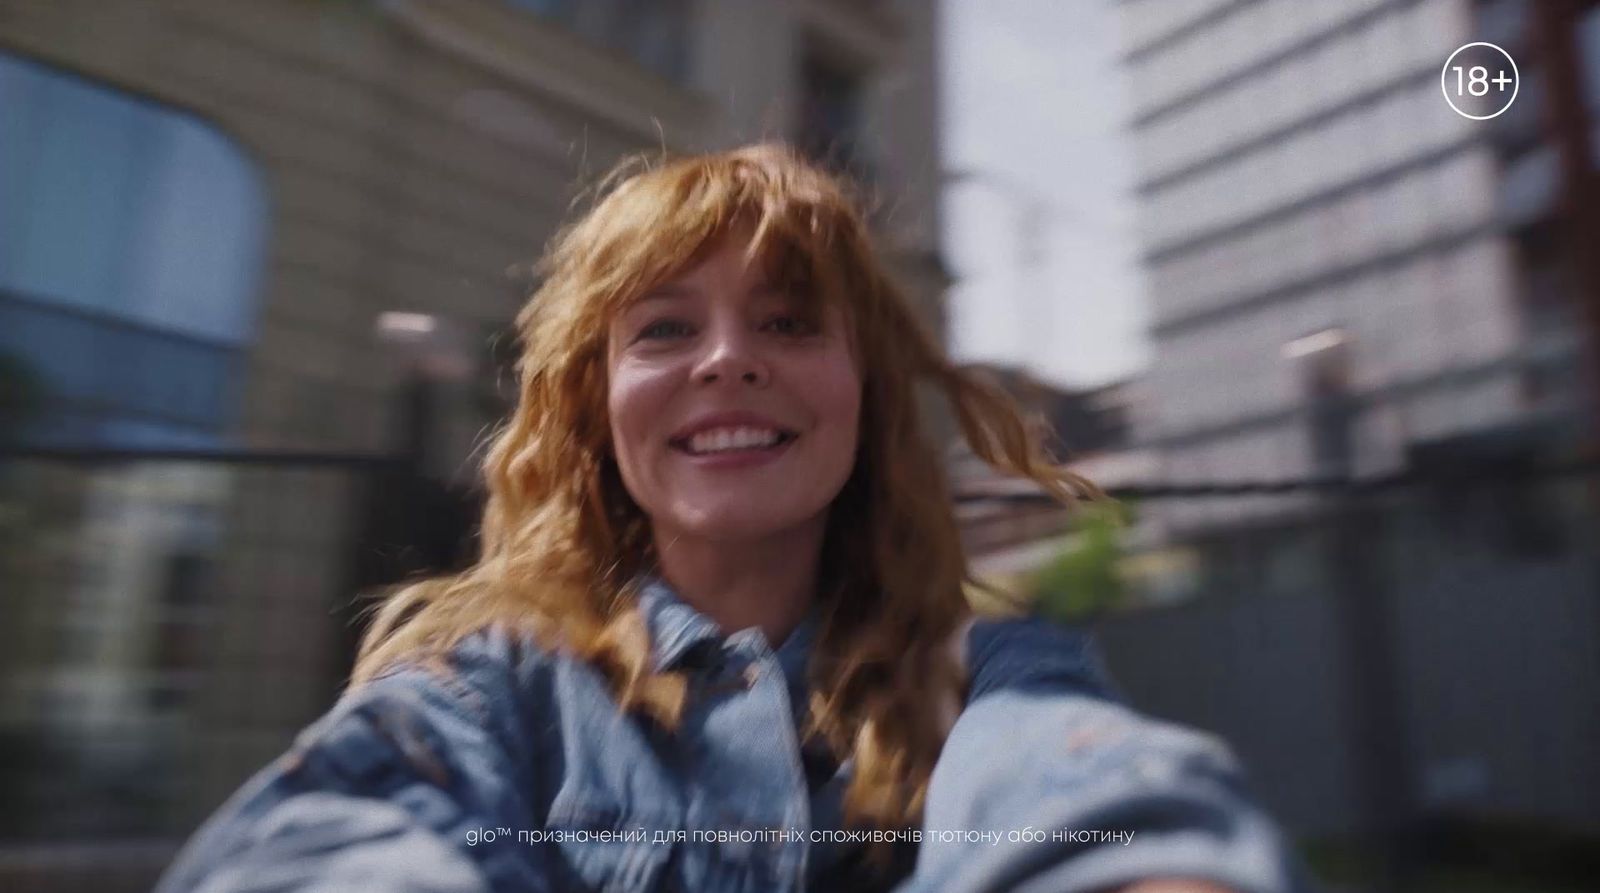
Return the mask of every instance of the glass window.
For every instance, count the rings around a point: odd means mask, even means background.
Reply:
[[[627,53],[648,68],[675,80],[687,78],[688,14],[686,0],[629,0],[622,5],[618,38]]]
[[[1600,118],[1600,5],[1592,5],[1579,21],[1577,40],[1579,45],[1580,55],[1579,63],[1582,67],[1586,102],[1593,115]]]
[[[571,19],[577,6],[575,0],[510,0],[512,5],[526,9],[536,14],[547,17],[553,20],[565,22]]]
[[[689,0],[592,0],[581,4],[571,0],[507,0],[511,4],[573,31],[592,43],[621,54],[653,72],[674,81],[682,82],[688,77],[688,47],[690,39],[690,17]]]
[[[858,169],[864,161],[862,139],[863,85],[860,76],[826,58],[813,48],[807,48],[803,55],[800,76],[799,116],[796,137],[799,148],[811,157],[843,171],[862,174]]]
[[[0,417],[29,440],[119,443],[115,430],[170,431],[172,441],[217,434],[223,429],[238,354],[252,334],[266,223],[266,198],[250,161],[231,140],[187,113],[30,61],[0,53],[0,113],[8,125],[0,129],[0,356]]]

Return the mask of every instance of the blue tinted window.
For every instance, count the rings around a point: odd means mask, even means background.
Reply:
[[[32,390],[43,394],[20,425],[28,439],[120,442],[118,432],[140,432],[139,442],[162,442],[161,429],[183,442],[221,431],[232,394],[237,353],[252,337],[266,222],[266,199],[258,176],[243,152],[222,134],[186,113],[19,58],[0,56],[0,236],[0,351],[8,355],[7,369],[23,369]]]

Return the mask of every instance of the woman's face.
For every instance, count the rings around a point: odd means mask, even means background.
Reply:
[[[768,537],[808,523],[823,523],[826,510],[851,473],[856,452],[862,384],[841,313],[835,307],[822,307],[817,325],[807,325],[795,299],[771,286],[760,264],[744,264],[747,230],[721,240],[697,263],[624,309],[611,324],[608,350],[610,423],[616,458],[626,489],[651,520],[656,536],[685,536],[730,541]]]

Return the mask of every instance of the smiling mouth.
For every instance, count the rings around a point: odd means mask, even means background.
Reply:
[[[744,428],[732,430],[726,429],[698,433],[689,437],[672,439],[668,444],[674,449],[692,456],[709,456],[722,454],[753,453],[777,450],[794,441],[799,436],[795,432],[784,430],[761,430]]]

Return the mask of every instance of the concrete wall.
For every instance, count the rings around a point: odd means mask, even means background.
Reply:
[[[1593,596],[1600,584],[1586,547],[1593,535],[1593,515],[1565,511],[1548,517],[1565,536],[1565,549],[1544,557],[1507,556],[1496,532],[1506,530],[1503,514],[1492,499],[1441,511],[1414,500],[1386,502],[1381,530],[1366,547],[1391,635],[1394,676],[1384,682],[1396,699],[1407,749],[1413,808],[1431,815],[1550,823],[1568,829],[1600,830],[1600,769],[1592,745],[1600,731],[1600,619]],[[1190,603],[1114,615],[1097,631],[1113,674],[1139,708],[1216,732],[1230,741],[1247,766],[1254,790],[1294,834],[1312,835],[1352,833],[1360,824],[1358,736],[1351,717],[1361,695],[1350,690],[1339,639],[1338,602],[1352,596],[1336,588],[1326,524],[1291,540],[1240,536],[1229,548],[1253,560],[1233,573],[1217,573]],[[1582,489],[1575,482],[1564,490],[1577,510]]]

